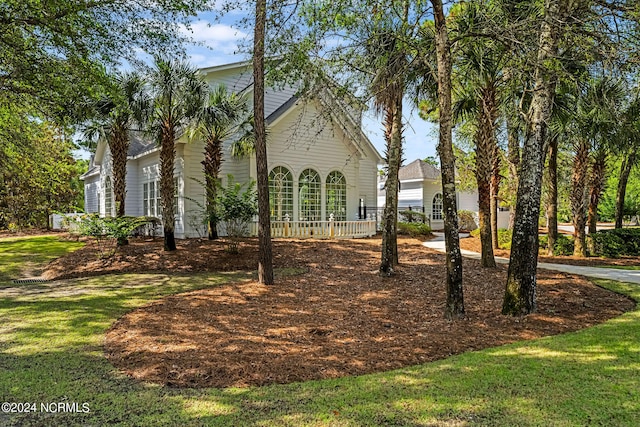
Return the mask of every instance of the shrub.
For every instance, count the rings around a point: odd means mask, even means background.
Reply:
[[[257,213],[257,206],[255,184],[254,180],[245,185],[233,182],[233,176],[229,175],[227,186],[218,188],[216,207],[216,214],[227,235],[230,239],[227,250],[232,253],[238,253],[238,239],[247,235],[249,231],[249,225],[253,218]]]
[[[480,230],[481,229],[478,228],[474,229],[469,233],[471,237],[478,238],[480,237]]]
[[[419,211],[413,210],[407,210],[409,209],[398,212],[403,222],[409,223],[418,222],[423,223],[427,222],[427,216],[423,213]]]
[[[80,235],[91,237],[96,241],[101,258],[107,258],[114,255],[117,249],[116,243],[126,239],[131,236],[134,230],[141,226],[149,223],[151,219],[144,217],[132,217],[128,216],[122,217],[100,217],[96,214],[86,214],[81,216],[67,217],[65,219],[70,225],[75,223],[75,228]]]
[[[574,243],[573,239],[563,234],[559,234],[556,242],[554,246],[553,255],[556,256],[569,256],[573,254],[574,248]],[[548,235],[544,235],[539,237],[539,248],[547,250],[548,246]]]
[[[403,235],[408,235],[412,237],[418,237],[423,236],[430,235],[432,230],[427,224],[412,222],[398,222],[398,234]]]
[[[459,230],[475,230],[478,226],[475,219],[476,215],[474,212],[466,210],[460,210],[458,212]]]
[[[512,230],[508,229],[498,229],[498,245],[500,249],[509,249],[511,248],[512,236]]]
[[[636,256],[640,255],[640,228],[624,228],[620,229],[601,230],[591,235],[592,243],[594,250],[594,255],[615,258],[626,255],[629,256]]]
[[[553,252],[555,256],[569,256],[573,254],[574,250],[574,243],[573,239],[563,234],[559,234],[557,239],[555,243]]]

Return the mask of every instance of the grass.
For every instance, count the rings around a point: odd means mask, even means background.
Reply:
[[[21,285],[18,291],[0,280],[0,402],[68,402],[89,403],[90,413],[22,414],[0,414],[0,426],[116,425],[131,426],[269,425],[356,426],[438,426],[486,425],[491,426],[581,426],[586,425],[635,426],[640,416],[640,311],[636,310],[598,326],[578,332],[468,353],[437,362],[388,372],[357,377],[245,389],[171,389],[135,382],[120,374],[104,359],[101,347],[105,330],[120,316],[133,308],[166,295],[246,279],[248,273],[168,275],[156,274],[116,275],[66,281],[58,284]],[[640,300],[640,287],[609,281],[598,281],[600,285]]]
[[[77,249],[83,246],[83,243],[77,242],[62,241],[56,236],[44,236],[40,237],[22,237],[6,238],[0,239],[0,281],[13,279],[25,274],[39,274],[37,268],[43,266],[48,262],[69,252]]]

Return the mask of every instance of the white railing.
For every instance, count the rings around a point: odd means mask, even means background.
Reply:
[[[372,236],[376,234],[376,220],[370,220],[344,221],[339,221],[331,219],[328,221],[293,221],[286,219],[282,221],[271,221],[271,237],[278,238],[318,238],[322,239],[339,238],[360,238]],[[257,223],[251,223],[251,235],[257,235]]]

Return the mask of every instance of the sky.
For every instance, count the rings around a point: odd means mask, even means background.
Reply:
[[[246,60],[248,58],[246,53],[240,53],[240,46],[243,40],[249,39],[252,35],[241,29],[234,27],[233,23],[238,21],[242,14],[236,13],[231,13],[219,19],[211,12],[200,14],[193,22],[190,30],[182,26],[182,32],[200,45],[191,45],[186,48],[188,57],[192,65],[202,68]],[[405,112],[404,147],[403,154],[404,164],[408,164],[417,158],[436,157],[437,127],[421,119],[413,106],[406,102],[403,108]],[[383,157],[384,155],[384,143],[382,117],[378,117],[371,111],[364,113],[362,125],[363,130]],[[85,152],[77,152],[78,157],[88,158],[89,154]]]

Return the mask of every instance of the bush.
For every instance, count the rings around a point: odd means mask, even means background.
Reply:
[[[466,210],[460,210],[458,212],[459,230],[475,230],[478,226],[475,219],[476,215],[474,212]]]
[[[230,253],[238,253],[238,238],[248,235],[249,230],[249,225],[253,218],[257,213],[257,206],[255,185],[255,181],[249,182],[246,186],[239,183],[234,183],[232,175],[228,175],[228,182],[226,187],[221,187],[218,189],[216,206],[216,214],[227,235],[230,239],[227,249]]]
[[[512,230],[506,229],[498,229],[498,247],[501,249],[510,249],[511,247],[512,234]],[[480,229],[476,228],[470,232],[470,236],[476,238],[480,238]]]
[[[96,214],[87,214],[82,216],[66,217],[65,219],[70,225],[75,223],[75,228],[80,235],[94,238],[97,244],[101,258],[107,258],[114,255],[117,249],[116,242],[125,240],[132,235],[133,231],[138,228],[149,223],[151,219],[144,217],[100,217]]]
[[[498,245],[500,249],[509,249],[510,251],[512,239],[512,230],[506,229],[498,229]]]
[[[570,238],[563,234],[559,234],[556,243],[555,243],[553,252],[554,256],[569,256],[573,254],[574,250],[574,243],[572,238]],[[543,236],[539,237],[539,247],[543,249],[548,249],[548,235]]]
[[[419,211],[413,210],[407,210],[409,209],[398,212],[403,222],[410,223],[416,222],[425,223],[427,222],[427,216],[423,213]]]
[[[418,223],[414,222],[398,222],[398,234],[403,235],[408,235],[412,237],[419,237],[423,236],[430,235],[432,230],[427,224]]]
[[[590,236],[594,250],[594,255],[598,256],[602,256],[610,258],[616,258],[622,256],[640,256],[640,228],[623,228],[621,229],[601,230]]]

